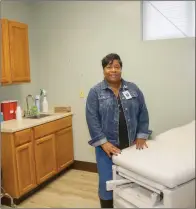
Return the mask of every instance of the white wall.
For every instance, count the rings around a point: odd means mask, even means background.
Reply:
[[[194,119],[195,113],[195,94],[194,90],[195,80],[195,63],[194,58],[195,44],[194,39],[181,39],[171,40],[149,41],[142,42],[141,37],[141,26],[140,1],[88,1],[84,2],[76,1],[44,1],[32,5],[31,11],[33,24],[32,28],[34,40],[32,56],[36,58],[36,66],[33,70],[39,80],[39,86],[45,88],[48,92],[48,96],[50,107],[57,105],[71,105],[74,115],[73,121],[74,133],[74,141],[75,159],[84,161],[95,162],[94,149],[88,145],[89,135],[85,119],[85,99],[79,98],[80,90],[84,90],[85,96],[87,96],[89,89],[103,78],[101,64],[101,60],[107,53],[116,52],[121,56],[124,65],[123,70],[123,77],[127,80],[135,82],[144,92],[150,115],[150,126],[156,134],[178,125],[184,124]]]

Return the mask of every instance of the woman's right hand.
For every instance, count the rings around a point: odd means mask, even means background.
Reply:
[[[101,145],[102,148],[111,159],[113,153],[115,155],[122,153],[120,152],[122,151],[109,142],[107,142]]]

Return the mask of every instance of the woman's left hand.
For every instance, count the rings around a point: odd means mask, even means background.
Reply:
[[[136,145],[136,149],[143,149],[144,147],[148,148],[148,147],[146,143],[146,139],[137,138],[135,143]]]

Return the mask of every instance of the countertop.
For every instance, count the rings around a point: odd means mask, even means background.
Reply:
[[[69,113],[47,113],[52,115],[38,119],[30,119],[24,118],[21,120],[20,121],[14,120],[5,121],[1,123],[1,132],[4,133],[10,133],[19,131],[36,126],[49,122],[65,117],[72,115],[74,114],[71,112],[67,112]]]

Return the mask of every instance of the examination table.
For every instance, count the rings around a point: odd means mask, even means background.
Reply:
[[[195,208],[195,121],[192,121],[191,123],[169,130],[157,136],[153,139],[147,141],[148,148],[144,148],[143,150],[137,150],[135,145],[121,151],[122,153],[112,158],[114,164],[113,167],[113,180],[107,182],[107,190],[113,190],[114,208]]]

